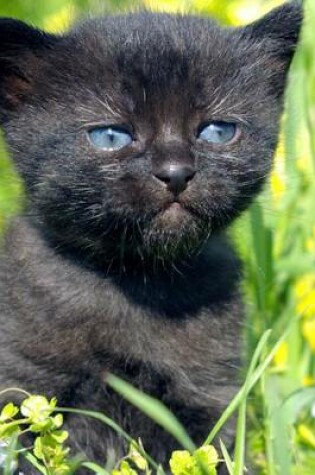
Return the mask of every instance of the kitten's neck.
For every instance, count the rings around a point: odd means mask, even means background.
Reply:
[[[70,253],[47,241],[45,234],[41,233],[27,218],[20,218],[15,221],[8,236],[7,249],[9,272],[10,268],[17,269],[23,269],[23,273],[32,276],[32,285],[38,288],[46,288],[48,281],[50,292],[56,292],[56,299],[61,289],[72,287],[75,295],[80,291],[92,298],[96,288],[110,288],[114,292],[134,303],[136,307],[147,308],[151,314],[162,315],[171,318],[184,318],[188,315],[197,315],[200,310],[211,303],[215,306],[231,301],[237,292],[240,278],[239,262],[223,236],[212,236],[199,255],[195,255],[185,262],[180,262],[177,266],[173,263],[172,267],[153,267],[146,262],[135,263],[133,268],[131,262],[123,268],[108,267],[85,261],[74,252]]]
[[[52,249],[66,260],[71,261],[78,264],[84,268],[102,273],[107,276],[137,276],[155,279],[157,275],[170,277],[172,280],[179,276],[186,275],[189,269],[198,268],[200,269],[209,258],[209,242],[211,248],[214,242],[223,242],[224,238],[220,235],[213,236],[206,241],[199,247],[188,253],[179,252],[175,255],[169,255],[157,252],[155,250],[151,253],[145,252],[137,240],[126,243],[124,239],[119,233],[112,235],[106,240],[96,240],[92,243],[81,236],[69,237],[60,234],[60,230],[55,233],[37,220],[30,216],[26,218],[30,225],[36,230],[48,247]]]

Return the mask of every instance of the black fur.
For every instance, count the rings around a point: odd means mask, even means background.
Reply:
[[[27,198],[25,216],[15,220],[7,232],[0,273],[0,361],[0,387],[20,386],[32,392],[57,396],[60,405],[103,410],[136,438],[141,437],[147,450],[164,465],[177,443],[142,414],[125,403],[106,386],[106,375],[112,371],[165,402],[179,417],[197,443],[201,442],[237,389],[241,308],[239,294],[240,264],[223,235],[224,228],[247,207],[262,186],[269,172],[277,137],[287,71],[295,49],[302,18],[301,8],[290,2],[247,28],[223,29],[210,20],[192,16],[140,13],[90,20],[62,36],[47,35],[12,19],[0,21],[0,116],[6,138],[17,168],[24,179]],[[125,445],[110,429],[73,416],[66,418],[74,449],[102,462],[112,448],[118,457],[124,453]],[[135,138],[132,145],[116,153],[97,150],[88,142],[87,131],[95,122],[128,126]],[[237,123],[241,136],[230,145],[213,146],[195,138],[199,127],[210,120],[225,120]],[[166,185],[153,176],[157,168],[172,164],[193,166],[197,173],[177,198],[180,205],[170,206],[176,198]]]

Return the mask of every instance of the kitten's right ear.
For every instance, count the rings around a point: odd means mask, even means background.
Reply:
[[[0,18],[0,119],[2,123],[10,114],[14,110],[23,102],[32,91],[32,87],[33,79],[44,60],[45,54],[49,48],[53,45],[57,37],[45,33],[37,29],[31,27],[20,21],[7,18]]]
[[[303,8],[301,2],[296,0],[284,4],[280,7],[276,8],[260,19],[242,28],[243,35],[265,46],[261,56],[267,58],[266,70],[273,74],[273,84],[277,94],[282,95],[288,70],[295,52],[300,35],[301,29],[303,22]]]

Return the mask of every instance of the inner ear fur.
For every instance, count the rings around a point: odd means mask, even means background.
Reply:
[[[16,108],[32,90],[32,81],[36,72],[44,58],[47,51],[55,43],[56,37],[45,33],[37,29],[31,27],[20,21],[1,17],[0,22],[0,110],[2,114]]]

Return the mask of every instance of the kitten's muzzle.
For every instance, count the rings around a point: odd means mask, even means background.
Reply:
[[[168,164],[170,165],[165,165],[157,170],[154,171],[154,175],[157,179],[165,184],[168,190],[172,192],[176,196],[186,189],[189,182],[195,177],[196,171],[192,166],[176,164]]]

